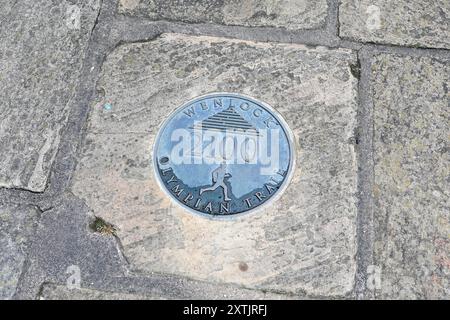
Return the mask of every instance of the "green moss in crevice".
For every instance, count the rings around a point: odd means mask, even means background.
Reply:
[[[351,73],[356,79],[360,79],[361,69],[360,63],[359,60],[354,64],[350,64],[350,69]]]
[[[115,235],[116,233],[116,229],[113,225],[98,217],[94,217],[96,218],[91,222],[90,227],[92,231],[105,235]]]

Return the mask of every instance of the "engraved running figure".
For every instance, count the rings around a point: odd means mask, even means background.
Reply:
[[[218,187],[222,187],[224,195],[224,199],[225,201],[229,201],[232,199],[228,197],[228,188],[224,181],[226,177],[227,178],[231,177],[231,174],[230,174],[226,172],[226,166],[225,162],[222,162],[219,167],[212,171],[212,180],[213,184],[211,187],[205,188],[200,189],[200,196],[203,192],[208,191],[213,191],[217,189]]]

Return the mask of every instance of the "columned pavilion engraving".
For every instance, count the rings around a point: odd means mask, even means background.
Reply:
[[[226,131],[231,132],[236,134],[255,135],[259,135],[258,130],[254,127],[242,117],[239,113],[235,111],[235,107],[231,106],[225,110],[217,113],[211,116],[200,122],[200,125],[196,124],[196,126],[192,127],[195,130],[203,130],[222,131],[220,132]]]

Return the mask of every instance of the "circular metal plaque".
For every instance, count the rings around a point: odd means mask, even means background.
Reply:
[[[153,159],[156,177],[162,189],[181,206],[191,212],[209,216],[221,217],[251,212],[274,200],[282,193],[290,179],[294,165],[294,146],[292,134],[286,123],[276,111],[266,104],[244,95],[228,93],[213,93],[199,97],[184,104],[168,117],[161,127],[155,142]]]

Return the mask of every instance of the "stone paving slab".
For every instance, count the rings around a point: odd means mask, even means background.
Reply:
[[[28,206],[14,205],[0,205],[0,295],[0,300],[6,299],[10,299],[14,296],[20,278],[30,245],[30,239],[34,233],[38,217],[38,212],[34,209]]]
[[[118,8],[119,13],[136,17],[145,17],[154,20],[164,20],[194,23],[212,23],[224,25],[232,25],[256,27],[280,27],[292,30],[309,29],[316,29],[325,25],[328,6],[326,0],[248,0],[244,1],[232,0],[202,0],[198,1],[162,0],[120,0]]]
[[[0,28],[0,148],[2,156],[0,158],[0,187],[14,187],[39,192],[44,191],[52,162],[58,148],[61,130],[65,123],[71,97],[73,96],[85,49],[99,9],[99,0],[88,1],[56,2],[47,0],[37,1],[22,1],[4,0],[2,4]]]
[[[72,191],[85,201],[96,215],[115,225],[126,256],[132,270],[148,273],[154,272],[180,275],[213,282],[232,283],[254,289],[275,290],[298,294],[343,296],[352,291],[356,267],[355,255],[356,251],[356,162],[353,141],[357,100],[357,80],[350,70],[356,63],[356,56],[351,50],[330,50],[323,48],[308,48],[298,45],[280,45],[214,38],[166,34],[150,42],[121,45],[106,58],[97,88],[99,94],[97,103],[93,103],[85,142],[74,177]],[[294,133],[297,146],[297,165],[292,182],[281,199],[261,212],[225,221],[215,221],[193,215],[173,205],[156,183],[151,162],[153,143],[159,126],[169,113],[188,99],[213,91],[239,92],[269,103],[284,116]]]
[[[298,299],[298,297],[234,287],[226,286],[221,286],[193,281],[190,284],[188,279],[163,279],[165,280],[146,288],[144,292],[136,283],[135,278],[129,277],[125,281],[120,282],[125,279],[118,279],[119,286],[112,289],[74,288],[70,288],[65,285],[60,285],[47,283],[43,285],[38,298],[44,300],[167,300],[171,299],[184,300],[214,300],[218,299],[237,300],[249,299],[256,300],[287,300]],[[173,288],[173,283],[177,283],[176,288]]]
[[[373,192],[376,206],[375,215],[376,228],[375,255],[375,265],[381,269],[381,286],[378,291],[380,298],[409,299],[450,299],[450,232],[449,187],[450,161],[448,145],[450,130],[449,114],[450,96],[448,89],[450,82],[450,62],[427,58],[421,58],[384,54],[380,54],[373,59],[372,75],[375,133],[375,184]]]
[[[450,49],[450,2],[447,0],[416,0],[412,1],[408,0],[393,1],[387,0],[342,0],[339,8],[340,36],[358,41],[417,47],[443,48]]]
[[[158,297],[154,297],[150,295],[142,295],[129,293],[125,293],[105,291],[85,288],[75,289],[70,289],[66,286],[51,284],[45,284],[43,287],[39,297],[40,300],[163,300]]]
[[[67,197],[58,205],[42,213],[37,223],[36,229],[30,249],[28,266],[22,276],[22,285],[16,294],[19,299],[35,299],[42,284],[47,283],[69,283],[83,286],[96,285],[105,282],[107,278],[124,276],[125,268],[123,258],[119,250],[118,245],[112,234],[104,234],[93,230],[92,225],[95,218],[81,200]]]

